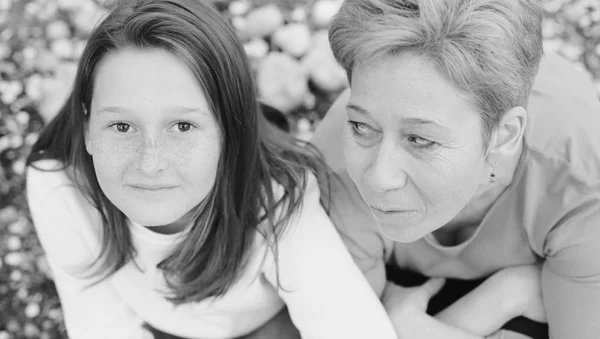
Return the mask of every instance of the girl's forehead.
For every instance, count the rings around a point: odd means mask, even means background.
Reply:
[[[127,49],[112,53],[106,56],[98,66],[95,78],[92,105],[94,110],[100,110],[106,107],[119,107],[121,112],[126,110],[133,111],[164,110],[170,108],[177,111],[186,110],[210,111],[208,103],[200,84],[186,65],[175,56],[165,51],[158,49]]]

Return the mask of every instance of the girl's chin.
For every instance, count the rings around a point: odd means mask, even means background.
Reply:
[[[141,225],[145,227],[152,228],[164,227],[176,224],[181,217],[173,216],[157,215],[148,214],[144,215],[128,215],[129,220],[136,224]]]

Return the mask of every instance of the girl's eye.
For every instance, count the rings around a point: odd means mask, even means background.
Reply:
[[[126,133],[130,131],[131,125],[121,122],[120,122],[113,124],[112,127],[116,128],[117,132],[122,133]]]
[[[191,125],[191,124],[185,122],[181,122],[177,124],[179,132],[186,132],[190,130],[192,126]]]
[[[194,127],[191,123],[183,121],[179,122],[177,122],[174,127],[175,127],[177,132],[188,132]]]
[[[409,142],[419,148],[424,149],[428,149],[433,147],[438,144],[437,143],[417,136],[409,136],[408,139]]]
[[[353,135],[358,138],[365,139],[369,140],[377,137],[379,133],[379,132],[364,123],[353,121],[347,121],[350,125],[352,132]]]

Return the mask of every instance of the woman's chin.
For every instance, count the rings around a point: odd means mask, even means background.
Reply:
[[[396,242],[405,243],[411,243],[417,241],[422,238],[426,235],[431,232],[431,231],[418,225],[400,225],[388,223],[384,223],[380,221],[376,221],[379,229],[385,237]]]

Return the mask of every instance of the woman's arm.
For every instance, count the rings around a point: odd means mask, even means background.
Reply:
[[[582,199],[582,206],[567,215],[562,221],[560,225],[553,228],[546,237],[544,252],[546,258],[542,271],[542,295],[547,317],[551,339],[587,339],[598,338],[600,333],[600,203],[598,201],[598,192],[590,199]]]
[[[541,270],[541,265],[527,265],[504,269],[491,276],[475,289],[439,313],[434,317],[443,322],[482,336],[489,335],[495,332],[510,320],[519,316],[524,316],[538,322],[545,322],[545,316],[541,296],[541,284],[540,280]]]
[[[511,318],[508,314],[496,314],[490,303],[484,301],[470,302],[474,300],[457,305],[456,311],[463,311],[456,318],[446,319],[451,322],[441,321],[427,314],[426,309],[430,299],[443,287],[443,279],[431,279],[418,287],[401,287],[391,282],[387,284],[383,297],[383,302],[394,324],[399,338],[422,338],[433,339],[437,338],[460,339],[474,339],[478,338],[497,339],[523,339],[527,337],[515,332],[498,329],[505,323],[500,323],[486,334],[474,333],[479,325],[473,323],[481,320],[489,322],[485,317],[494,318],[502,317]],[[477,309],[469,309],[469,307],[479,308],[484,304],[486,308],[478,310],[487,312],[487,317],[472,313]],[[518,279],[520,274],[511,273],[506,276],[505,282]],[[477,296],[484,299],[489,296],[481,294]],[[520,284],[513,287],[524,287]],[[490,291],[493,295],[496,291]]]
[[[395,339],[396,335],[389,318],[375,293],[358,268],[319,202],[320,193],[316,179],[311,173],[307,186],[301,210],[292,219],[280,238],[278,245],[277,262],[273,257],[265,264],[264,273],[268,281],[278,288],[280,294],[287,306],[292,320],[303,338],[327,338],[362,339],[366,338]]]
[[[65,323],[69,337],[73,339],[118,338],[127,339],[152,338],[141,326],[141,319],[125,304],[107,280],[88,288],[93,279],[79,277],[75,272],[80,271],[93,259],[92,250],[82,231],[92,227],[90,216],[95,211],[72,185],[61,184],[49,187],[59,177],[60,173],[44,172],[30,169],[27,180],[28,202],[35,228],[53,273],[53,277],[61,302]]]

